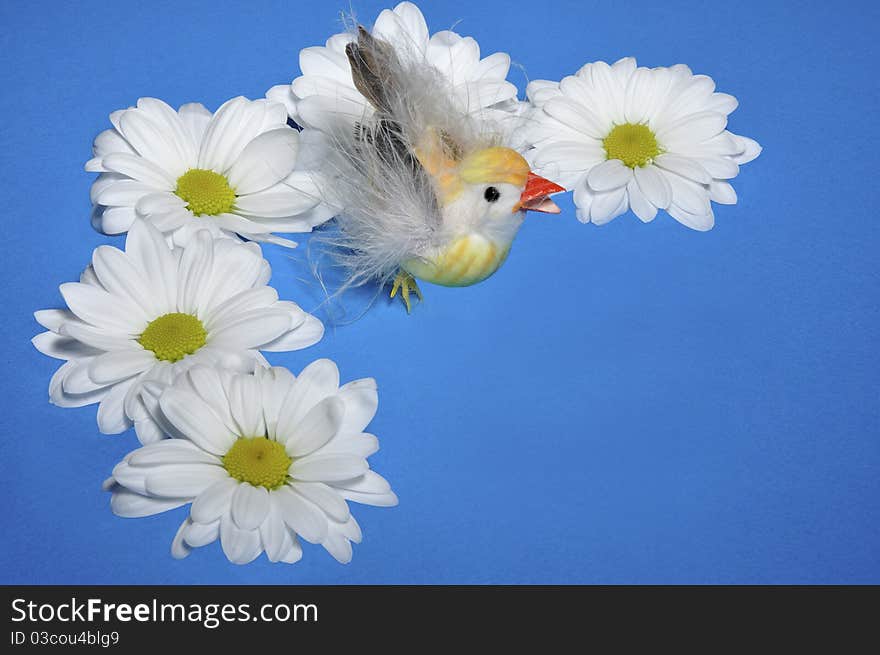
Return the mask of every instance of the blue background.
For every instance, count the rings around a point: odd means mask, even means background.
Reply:
[[[245,568],[227,564],[217,543],[175,562],[168,548],[184,510],[137,521],[114,518],[99,484],[122,456],[137,445],[134,433],[102,437],[95,426],[95,407],[62,410],[47,403],[47,383],[58,363],[34,351],[28,340],[39,331],[32,310],[60,306],[59,283],[75,279],[96,245],[124,241],[96,234],[89,225],[89,175],[81,170],[95,135],[109,126],[106,114],[150,94],[176,105],[198,99],[213,109],[233,94],[254,97],[298,74],[297,52],[340,29],[333,2],[261,2],[30,3],[2,1],[0,51],[4,53],[0,115],[4,232],[0,468],[2,583],[880,583],[880,450],[877,169],[877,4],[864,2],[520,2],[422,3],[431,31],[452,27],[479,40],[485,54],[505,49],[523,68],[510,76],[523,89],[528,78],[560,79],[587,61],[633,55],[648,66],[687,63],[742,101],[729,126],[762,142],[764,153],[735,179],[740,205],[716,208],[717,226],[709,234],[689,231],[664,214],[647,226],[628,214],[601,228],[579,224],[567,196],[562,215],[529,217],[506,266],[491,280],[467,290],[424,286],[428,299],[410,315],[383,300],[355,324],[338,327],[313,349],[270,357],[296,371],[320,355],[338,361],[344,380],[373,375],[380,383],[380,411],[372,426],[383,446],[370,462],[393,483],[402,503],[393,510],[354,506],[366,537],[348,567],[312,545],[296,566],[271,565],[263,558]],[[304,273],[304,248],[289,254],[267,247],[280,295],[309,306],[319,294]],[[357,0],[358,15],[369,24],[387,3]]]

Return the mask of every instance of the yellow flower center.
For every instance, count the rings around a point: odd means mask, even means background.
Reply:
[[[235,199],[235,193],[224,176],[210,170],[200,169],[190,169],[178,179],[175,194],[188,203],[186,207],[196,215],[216,215],[230,211],[233,207]]]
[[[281,443],[264,437],[241,437],[236,441],[223,458],[223,464],[231,477],[242,482],[247,482],[254,486],[262,486],[270,490],[277,489],[286,483],[288,470],[293,460],[288,456],[284,447]]]
[[[145,348],[153,352],[158,359],[173,362],[177,361],[201,348],[206,342],[207,333],[201,321],[194,316],[182,313],[170,313],[161,316],[150,322],[137,341]]]
[[[630,168],[641,167],[650,163],[656,156],[660,154],[661,150],[654,134],[646,125],[640,124],[625,123],[614,127],[602,142],[609,160],[616,159],[621,161]]]

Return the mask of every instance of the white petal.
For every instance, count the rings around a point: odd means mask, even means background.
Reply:
[[[184,210],[186,203],[183,199],[173,193],[167,192],[157,192],[148,194],[140,198],[137,203],[135,208],[138,215],[143,216],[153,216],[153,215],[174,213],[180,210]]]
[[[238,375],[232,378],[228,391],[229,404],[232,416],[239,428],[238,434],[245,436],[263,436],[266,432],[261,403],[261,392],[259,382],[251,375]]]
[[[345,412],[343,420],[339,428],[339,433],[343,434],[352,433],[359,433],[365,430],[374,417],[378,407],[378,394],[375,380],[371,378],[366,378],[347,383],[341,387],[338,396],[345,404]]]
[[[170,551],[173,558],[178,559],[185,559],[190,553],[191,549],[183,540],[184,535],[191,524],[191,520],[188,516],[181,524],[173,538]]]
[[[612,159],[604,162],[596,166],[590,170],[587,176],[587,180],[591,189],[595,192],[609,191],[623,187],[633,178],[633,170],[623,164],[620,160]]]
[[[125,175],[158,190],[173,191],[176,186],[176,180],[161,168],[143,157],[134,154],[122,153],[107,154],[103,159],[103,166],[108,170]]]
[[[649,202],[639,188],[634,177],[627,186],[627,191],[630,207],[637,217],[644,222],[648,222],[654,219],[657,212],[657,208]]]
[[[750,138],[732,134],[730,135],[734,140],[740,153],[733,158],[740,165],[745,164],[755,159],[762,153],[762,147],[758,142]]]
[[[145,484],[145,478],[149,468],[143,468],[130,466],[127,461],[124,460],[116,465],[112,471],[112,476],[118,484],[132,491],[143,495],[147,495]]]
[[[149,321],[143,310],[118,296],[109,293],[92,285],[74,282],[61,284],[59,289],[68,307],[81,319],[93,325],[116,331],[121,334],[139,334]]]
[[[220,538],[223,551],[231,563],[246,564],[257,558],[261,552],[263,552],[258,530],[243,530],[236,526],[229,515],[224,515],[220,521]]]
[[[357,455],[345,454],[313,454],[294,461],[290,470],[290,476],[300,481],[329,482],[351,479],[363,474],[368,468],[367,461]]]
[[[93,357],[103,352],[69,337],[62,336],[49,331],[39,334],[32,338],[31,341],[35,348],[42,353],[48,356],[65,360],[76,359],[84,357]]]
[[[283,185],[277,185],[263,191],[239,197],[236,202],[236,210],[249,216],[271,218],[283,218],[293,216],[312,209],[319,199]]]
[[[590,210],[595,195],[589,188],[586,179],[586,174],[581,179],[577,181],[574,187],[573,199],[576,209],[576,214],[579,221],[586,223],[590,223]]]
[[[661,154],[654,159],[655,165],[701,184],[708,184],[712,178],[708,172],[695,160],[691,158],[672,154]]]
[[[334,557],[339,563],[346,564],[350,562],[353,554],[351,544],[348,540],[341,535],[335,533],[330,535],[321,543],[330,555]]]
[[[251,194],[268,188],[288,176],[295,166],[299,147],[299,133],[288,126],[263,133],[249,143],[229,170],[227,175],[229,183],[238,195]]]
[[[428,29],[424,18],[417,6],[409,2],[402,2],[396,6],[394,10],[384,9],[377,18],[372,31],[373,35],[386,41],[400,48],[414,48],[416,52],[423,52],[428,39]]]
[[[184,531],[183,538],[186,543],[192,547],[199,547],[207,545],[219,539],[220,521],[217,520],[211,523],[204,524],[192,521]]]
[[[307,127],[316,129],[332,135],[338,130],[351,127],[355,123],[370,115],[372,111],[367,105],[365,100],[355,102],[341,98],[332,98],[321,96],[310,96],[300,100],[297,104],[297,111],[303,125]]]
[[[102,286],[110,293],[116,296],[126,298],[140,307],[144,314],[144,318],[161,315],[163,308],[154,302],[154,295],[147,280],[136,266],[133,260],[116,248],[105,245],[97,247],[93,253],[92,258],[93,269]]]
[[[353,85],[349,63],[345,55],[320,46],[303,48],[300,52],[299,59],[300,68],[304,75],[311,75],[327,77],[344,84]]]
[[[663,209],[667,208],[672,200],[672,190],[664,175],[655,167],[650,165],[642,167],[636,167],[634,170],[634,177],[646,199],[656,207]]]
[[[281,516],[287,525],[303,538],[311,543],[320,543],[327,535],[327,518],[319,508],[287,485],[273,492],[273,498]]]
[[[721,156],[708,156],[706,157],[694,157],[693,159],[701,165],[709,173],[712,178],[723,179],[731,179],[737,176],[739,172],[739,165],[729,157]]]
[[[706,102],[704,106],[709,110],[718,112],[727,115],[733,112],[738,107],[738,101],[734,96],[724,93],[713,93],[711,97]]]
[[[206,300],[207,292],[210,288],[214,266],[214,240],[208,231],[199,231],[187,247],[183,251],[178,267],[178,282],[177,307],[179,311],[196,315],[200,313]]]
[[[34,312],[34,318],[43,327],[53,332],[58,332],[59,328],[64,322],[77,319],[72,312],[62,309],[48,309],[44,310],[38,310]]]
[[[199,464],[176,464],[151,467],[145,478],[145,490],[151,495],[177,498],[182,497],[193,498],[197,496],[219,479],[228,477],[227,472],[221,466],[197,463]]]
[[[183,439],[166,439],[140,448],[131,453],[129,460],[130,465],[139,467],[180,463],[196,463],[219,464],[220,462],[218,458],[198,448],[195,444]]]
[[[237,480],[227,476],[218,480],[199,494],[192,503],[191,514],[196,523],[210,523],[217,520],[230,509],[233,495],[240,484]]]
[[[236,438],[209,406],[194,393],[178,388],[170,388],[163,393],[160,399],[160,405],[163,413],[176,429],[201,448],[216,455],[224,455],[232,445]]]
[[[698,231],[707,231],[713,227],[714,223],[714,216],[710,208],[706,214],[693,214],[683,209],[674,202],[667,210],[670,215],[685,226]]]
[[[351,501],[373,506],[382,507],[389,507],[396,506],[399,502],[397,496],[392,492],[384,494],[372,494],[346,490],[340,490],[343,497]]]
[[[350,514],[348,505],[338,492],[326,484],[318,482],[305,482],[295,481],[290,484],[295,490],[318,507],[334,520],[339,522],[343,522],[347,521]]]
[[[271,439],[276,439],[276,429],[282,404],[294,381],[294,376],[286,368],[275,367],[268,369],[257,369],[262,372],[261,379],[261,403],[266,424],[267,434]]]
[[[618,189],[594,195],[590,210],[591,221],[597,224],[602,224],[606,223],[625,211],[626,193],[626,188],[625,186]]]
[[[139,518],[153,515],[177,508],[189,502],[188,498],[154,498],[137,493],[118,486],[111,496],[111,509],[115,515],[127,518]]]
[[[296,535],[288,530],[283,548],[284,548],[284,551],[280,561],[291,564],[299,561],[302,557],[302,550]]]
[[[77,394],[84,394],[92,392],[107,386],[94,383],[89,376],[88,370],[92,360],[91,358],[69,361],[70,367],[62,383],[63,389],[66,393]]]
[[[603,124],[587,109],[578,103],[564,96],[558,96],[547,101],[543,108],[546,114],[556,119],[564,125],[593,139],[602,139],[609,133],[613,126]]]
[[[288,528],[284,523],[277,508],[277,499],[273,498],[274,494],[269,493],[269,509],[266,518],[259,527],[261,542],[269,560],[273,562],[280,561],[285,552],[290,545],[291,540]]]
[[[133,381],[127,381],[115,385],[101,401],[98,408],[97,417],[98,427],[102,434],[119,434],[130,428],[132,424],[124,409],[124,399],[131,386]]]
[[[139,154],[159,166],[175,179],[184,173],[190,166],[191,162],[184,161],[180,156],[173,142],[173,136],[167,133],[142,110],[136,109],[124,112],[120,118],[120,130],[125,138]]]
[[[152,288],[157,297],[156,303],[164,307],[166,311],[176,311],[177,267],[174,258],[168,245],[161,233],[155,228],[144,221],[138,220],[132,225],[126,240],[125,251],[135,262]]]
[[[703,142],[723,132],[727,123],[727,118],[724,114],[708,111],[703,111],[682,118],[657,131],[657,139],[668,149],[676,149],[679,145]]]
[[[710,194],[710,199],[716,203],[730,205],[736,204],[737,200],[737,195],[733,187],[728,183],[721,180],[713,180],[709,186]]]
[[[256,530],[261,525],[269,510],[269,493],[265,487],[255,487],[243,481],[236,489],[231,499],[231,515],[236,525],[243,530]]]
[[[271,101],[283,104],[287,110],[290,117],[295,119],[296,115],[295,108],[296,99],[292,92],[291,84],[282,84],[271,87],[266,93],[266,98]]]
[[[99,385],[111,384],[134,376],[150,368],[156,361],[155,355],[147,350],[126,349],[118,351],[105,353],[94,358],[89,366],[88,373],[91,380]]]
[[[325,444],[337,433],[345,412],[345,402],[336,396],[331,396],[317,403],[298,423],[290,433],[282,433],[282,437],[287,437],[286,447],[288,453],[293,457],[302,457],[313,452]]]
[[[131,336],[122,335],[118,336],[110,334],[105,330],[87,325],[79,321],[69,321],[60,328],[62,335],[79,341],[95,349],[102,351],[144,350]]]
[[[232,165],[239,157],[247,145],[261,133],[270,129],[286,125],[286,110],[280,105],[262,100],[251,101],[240,96],[226,102],[215,113],[205,133],[198,158],[200,167],[214,170],[225,175]],[[273,118],[275,106],[281,110],[280,115]]]
[[[181,122],[192,140],[193,144],[201,144],[205,132],[211,120],[212,114],[205,106],[200,103],[188,103],[181,106],[178,111]]]
[[[307,366],[295,380],[282,407],[279,417],[277,430],[280,435],[289,435],[293,433],[298,423],[305,414],[319,402],[328,396],[337,392],[339,387],[339,372],[335,363],[328,359],[319,359]]]
[[[133,153],[134,151],[121,134],[115,129],[109,129],[100,133],[95,139],[93,145],[93,153],[96,157],[101,158],[112,153]]]
[[[242,349],[257,348],[274,340],[289,330],[291,326],[291,318],[288,312],[272,309],[259,309],[244,313],[221,323],[218,327],[210,332],[208,337],[209,343],[213,346],[230,349]]]
[[[689,180],[676,174],[664,171],[664,177],[669,183],[672,190],[672,202],[685,211],[697,215],[705,215],[709,209],[709,199],[707,189],[703,186]]]
[[[357,434],[339,434],[337,436],[316,452],[321,454],[330,453],[345,453],[358,455],[365,458],[373,454],[379,450],[379,443],[377,437],[371,434],[365,433],[359,433]]]
[[[324,332],[324,327],[321,321],[310,314],[305,314],[302,323],[276,339],[261,346],[259,349],[270,352],[283,352],[303,349],[315,344],[322,339]]]
[[[598,141],[593,143],[570,141],[561,141],[540,146],[532,156],[536,166],[541,167],[551,165],[555,167],[556,173],[555,180],[568,188],[572,188],[581,175],[606,160],[606,154]]]
[[[361,493],[376,494],[386,494],[391,492],[391,487],[385,478],[371,470],[368,470],[362,475],[356,478],[336,482],[331,486]]]

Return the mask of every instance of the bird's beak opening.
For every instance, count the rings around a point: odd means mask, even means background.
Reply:
[[[514,207],[514,211],[535,211],[545,213],[558,214],[562,210],[548,197],[552,194],[565,191],[564,187],[529,171],[526,184],[518,204]]]

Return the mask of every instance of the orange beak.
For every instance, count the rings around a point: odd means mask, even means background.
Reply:
[[[558,214],[562,210],[548,197],[552,194],[565,191],[564,187],[529,171],[526,184],[518,204],[514,206],[514,211],[526,210],[545,213]]]

